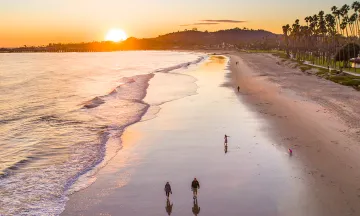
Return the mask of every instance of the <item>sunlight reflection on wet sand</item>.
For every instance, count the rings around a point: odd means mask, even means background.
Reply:
[[[232,89],[221,87],[226,81],[226,69],[228,58],[220,56],[210,56],[208,60],[200,65],[178,73],[185,73],[196,78],[197,94],[161,105],[161,109],[156,118],[135,124],[127,129],[122,139],[125,146],[102,172],[101,171],[95,184],[71,197],[64,215],[78,214],[93,215],[103,213],[129,215],[165,215],[165,197],[163,191],[163,187],[166,181],[170,181],[174,192],[171,198],[173,205],[172,215],[190,215],[193,207],[192,196],[189,186],[192,179],[196,177],[200,180],[201,188],[199,192],[198,204],[201,208],[200,215],[300,215],[316,215],[316,204],[308,193],[306,178],[302,177],[297,167],[301,166],[286,153],[286,149],[280,147],[269,138],[262,128],[266,123],[240,102]],[[86,210],[76,208],[76,204],[86,197],[90,197],[101,189],[106,189],[106,196],[92,197],[97,201],[88,206]],[[228,149],[224,153],[223,138],[224,134],[230,135]],[[159,91],[162,85],[150,86],[149,91]]]

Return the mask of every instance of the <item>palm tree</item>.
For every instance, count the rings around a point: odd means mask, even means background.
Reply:
[[[345,38],[346,44],[350,43],[348,41],[349,37],[348,28],[349,21],[348,12],[350,9],[350,8],[346,3],[345,6],[344,4],[340,10],[340,14],[342,18],[341,28],[346,32],[346,40]],[[348,57],[350,56],[349,49],[348,50]],[[345,62],[346,64],[345,66],[347,66],[347,60],[347,58]],[[343,57],[345,56],[344,54]]]
[[[298,56],[299,35],[300,37],[299,33],[300,29],[299,20],[297,20],[299,19],[295,20],[295,22],[292,26],[292,30],[291,35],[293,39],[294,50],[293,51],[295,55],[296,59],[298,57],[297,54]]]
[[[328,52],[327,57],[328,55],[328,60],[326,61],[330,61],[332,55],[333,57],[334,53],[335,51],[336,53],[336,49],[335,38],[337,33],[336,26],[336,21],[335,17],[331,14],[326,14],[325,17],[326,24],[328,36],[329,41]],[[332,47],[330,48],[329,49],[331,43]],[[336,67],[336,64],[335,65]]]
[[[290,30],[290,25],[288,24],[282,27],[284,36],[285,38],[286,49],[287,57],[291,56],[289,54],[289,38],[288,33],[289,33],[291,29]]]
[[[318,15],[318,32],[320,35],[320,41],[322,46],[320,48],[320,59],[324,65],[325,58],[324,45],[325,41],[325,37],[327,33],[326,22],[325,23],[324,13],[325,15],[324,11],[320,11]]]
[[[307,24],[308,27],[309,25],[310,17],[309,16],[305,17],[304,21],[305,20]]]
[[[317,48],[318,42],[318,28],[317,30],[318,22],[318,18],[317,14],[316,14],[312,16],[310,20],[310,24],[311,40],[312,45],[313,49],[312,53],[313,57],[313,63],[314,65],[316,61],[316,57],[318,56],[318,46]]]
[[[311,25],[310,27],[309,24],[312,25],[311,24],[313,21],[313,17],[311,16],[307,16],[305,19],[305,20],[307,24],[306,36],[307,48],[307,52],[311,51],[309,49],[309,45],[311,44],[311,40],[312,30]]]
[[[339,29],[338,26],[338,25],[340,22],[340,12],[336,6],[333,6],[331,9],[333,16],[334,14],[335,20],[337,17],[338,21],[337,23],[336,21],[336,25],[337,29]]]
[[[343,35],[344,35],[343,29],[341,27],[341,10],[339,9],[335,6],[333,6],[332,9],[331,9],[336,21],[336,25],[338,33],[340,37],[338,38],[337,39],[337,44],[339,45],[341,41],[340,40],[342,36]],[[338,48],[339,47],[336,47],[336,51]],[[336,68],[336,63],[335,66]],[[340,68],[340,65],[339,66]]]
[[[360,2],[356,1],[354,3],[353,1],[352,7],[351,7],[354,11],[357,16],[356,18],[358,18],[355,21],[355,34],[358,39],[359,37],[359,16],[358,12],[360,11]]]
[[[358,34],[360,34],[359,29],[360,31],[359,26],[359,20],[360,2],[356,1],[352,3],[352,9],[354,10],[355,14],[353,16],[355,17],[352,17],[352,22],[355,18],[355,35],[357,43],[359,42],[360,35]],[[355,58],[356,58],[359,53],[357,53],[356,55],[355,53]],[[355,45],[354,47],[354,53],[355,51]],[[356,71],[356,66],[355,68],[355,73]]]

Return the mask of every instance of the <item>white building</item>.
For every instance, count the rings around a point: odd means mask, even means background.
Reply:
[[[350,60],[352,69],[353,68],[360,68],[360,56],[359,56],[355,58],[351,58]]]

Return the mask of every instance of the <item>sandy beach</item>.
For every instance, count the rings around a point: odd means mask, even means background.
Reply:
[[[312,177],[315,188],[312,192],[322,203],[322,215],[358,215],[360,210],[358,203],[360,195],[359,149],[360,121],[360,96],[359,92],[349,87],[343,86],[315,76],[303,73],[298,69],[292,68],[291,64],[269,54],[257,54],[237,53],[232,56],[231,70],[233,71],[234,87],[241,86],[241,94],[243,99],[262,117],[272,124],[265,129],[280,143],[294,150],[294,155],[304,166],[302,173]]]
[[[196,215],[193,208],[200,208],[200,215],[357,215],[360,211],[358,203],[360,192],[359,173],[359,159],[355,156],[359,150],[357,145],[359,114],[355,109],[359,102],[359,94],[352,89],[310,76],[284,65],[275,64],[280,60],[268,54],[253,54],[233,53],[228,55],[230,59],[211,55],[208,60],[190,68],[185,72],[172,72],[177,76],[190,76],[195,78],[196,93],[159,105],[159,109],[152,112],[142,121],[127,128],[122,137],[123,147],[107,165],[93,176],[95,183],[85,189],[71,195],[63,215],[168,215],[170,210],[172,215]],[[195,176],[201,183],[197,206],[193,202],[190,183]],[[161,86],[152,85],[156,80],[156,75],[151,81],[145,100],[155,100]],[[174,190],[168,207],[163,189],[167,180]],[[224,134],[230,135],[228,148],[224,150],[223,139]],[[288,147],[295,151],[291,157],[288,153]],[[235,89],[239,84],[240,92]]]

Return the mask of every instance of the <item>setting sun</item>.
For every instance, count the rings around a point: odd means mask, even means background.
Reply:
[[[127,39],[127,35],[126,34],[123,30],[119,29],[111,29],[111,31],[110,29],[106,35],[105,39],[106,41],[110,41],[117,42],[122,41]]]

